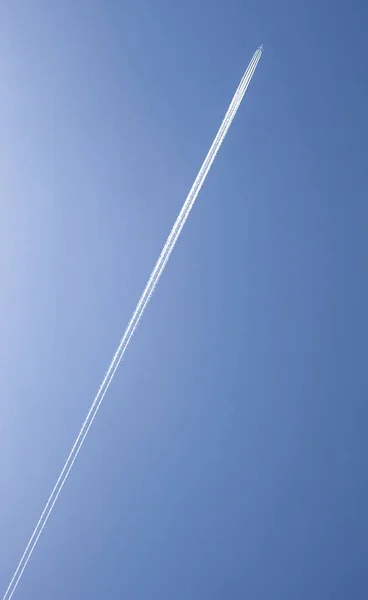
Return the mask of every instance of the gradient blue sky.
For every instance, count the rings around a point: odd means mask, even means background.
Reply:
[[[66,487],[14,598],[21,600],[127,599],[131,600],[310,599],[357,600],[368,598],[367,359],[368,92],[366,36],[368,11],[366,2],[203,0],[174,1],[8,0],[0,8],[0,167],[1,347],[0,370],[0,587],[5,590],[152,267],[253,51],[263,42],[266,50],[241,108]]]

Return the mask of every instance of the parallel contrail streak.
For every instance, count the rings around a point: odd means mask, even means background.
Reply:
[[[251,80],[262,53],[262,46],[255,53],[244,74],[231,102],[221,125],[170,233],[140,298],[102,382],[71,450],[28,543],[4,595],[2,600],[11,600],[38,541],[84,442],[119,365],[134,333],[153,294],[192,208],[215,158],[224,140]]]

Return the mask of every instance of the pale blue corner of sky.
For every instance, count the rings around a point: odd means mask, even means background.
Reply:
[[[135,1],[89,0],[5,0],[0,8],[0,284],[0,595],[4,592],[93,398],[147,278],[253,52],[263,42],[264,53],[242,105],[61,497],[15,594],[15,600],[115,599],[140,600],[362,600],[368,598],[367,363],[368,151],[367,3],[358,1],[242,0]]]

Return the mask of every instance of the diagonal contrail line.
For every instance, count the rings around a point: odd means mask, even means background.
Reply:
[[[184,203],[145,287],[107,371],[80,430],[73,446],[69,453],[55,485],[50,495],[3,597],[3,600],[11,600],[20,580],[67,479],[114,376],[134,333],[153,294],[198,195],[216,156],[224,140],[239,107],[250,82],[262,53],[262,47],[259,47],[253,56],[239,84],[216,136]]]

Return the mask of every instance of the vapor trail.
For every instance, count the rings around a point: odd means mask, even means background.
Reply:
[[[163,248],[130,320],[112,360],[69,454],[32,534],[4,595],[2,600],[11,600],[38,541],[84,442],[117,369],[158,283],[198,195],[220,147],[224,140],[251,80],[262,53],[262,45],[254,54],[239,84],[216,136],[193,184]]]

